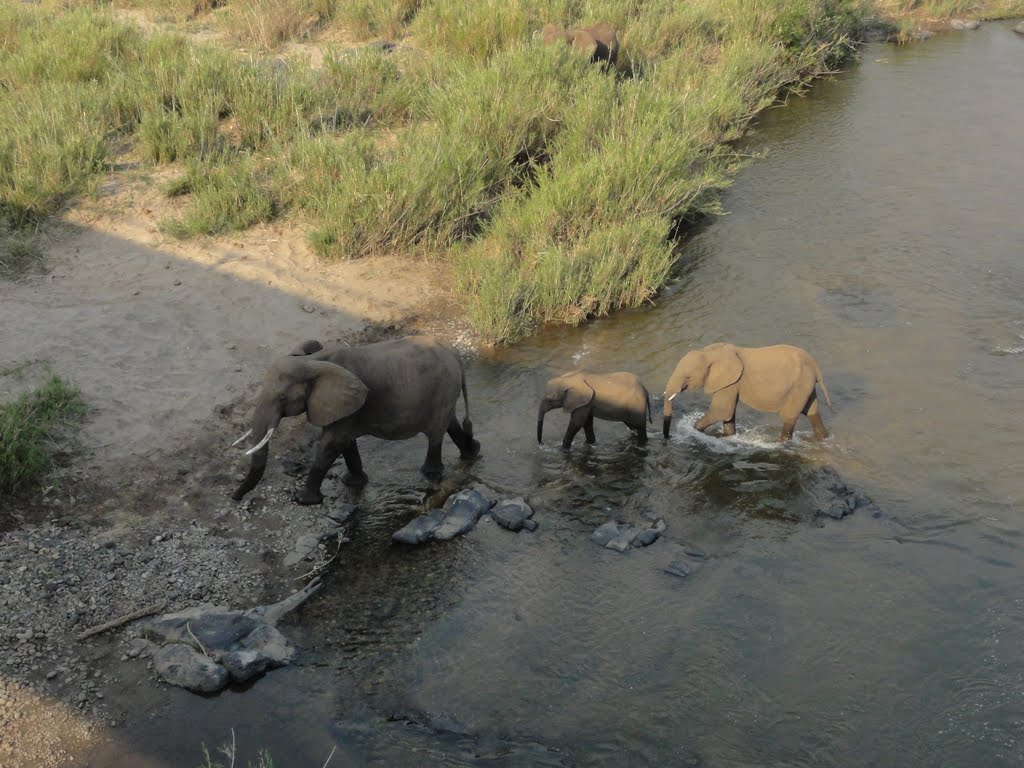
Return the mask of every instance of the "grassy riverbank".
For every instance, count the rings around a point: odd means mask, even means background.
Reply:
[[[0,8],[0,253],[0,270],[23,270],[35,257],[30,232],[70,196],[87,192],[123,153],[179,171],[166,193],[188,201],[186,214],[162,224],[171,236],[188,237],[236,230],[283,216],[301,217],[316,251],[327,260],[397,252],[434,260],[449,273],[475,327],[492,341],[514,339],[547,322],[573,322],[648,301],[664,283],[679,253],[669,236],[678,223],[719,210],[717,195],[741,161],[727,143],[781,91],[829,68],[850,52],[860,24],[874,9],[856,0],[654,0],[599,0],[585,5],[574,0],[228,0],[135,0],[115,6],[156,10],[154,18],[185,19],[232,32],[210,43],[195,43],[176,31],[148,31],[109,11],[109,3],[81,1],[74,11],[55,10],[65,4]],[[546,21],[565,23],[611,20],[623,41],[617,71],[606,74],[563,47],[542,48],[532,34]],[[287,39],[312,35],[346,44],[323,44],[323,65],[313,70],[304,56],[270,58],[264,54]],[[393,51],[362,44],[383,38],[399,43]]]

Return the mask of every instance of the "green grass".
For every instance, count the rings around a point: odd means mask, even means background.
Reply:
[[[97,7],[68,11],[28,7],[0,7],[0,218],[3,243],[15,243],[19,263],[31,249],[17,239],[111,168],[111,147],[128,139],[147,162],[182,166],[181,180],[167,192],[188,197],[185,214],[164,226],[179,238],[237,230],[294,211],[305,219],[312,247],[325,259],[345,259],[385,252],[427,257],[451,273],[476,328],[491,341],[513,340],[548,322],[575,322],[652,300],[686,247],[669,239],[677,224],[719,211],[718,196],[742,162],[730,146],[760,109],[848,56],[861,23],[881,11],[986,15],[1024,6],[1024,0],[993,0],[976,9],[962,0],[899,0],[892,6],[856,0],[484,0],[236,0],[224,3],[130,0],[130,5],[217,17],[257,48],[274,48],[290,37],[340,24],[343,40],[388,38],[400,44],[392,51],[327,47],[324,65],[314,72],[300,60],[269,59],[191,42],[171,33],[144,34]],[[543,47],[535,34],[543,23],[585,24],[600,20],[616,25],[621,44],[617,70],[606,74],[563,46]]]
[[[52,471],[57,455],[62,452],[61,444],[66,443],[70,427],[80,421],[86,410],[76,387],[56,376],[52,377],[37,388],[0,407],[0,494],[22,494],[37,487]]]
[[[168,186],[167,193],[172,196],[187,196],[191,199],[189,209],[182,218],[165,221],[162,226],[170,235],[180,238],[242,230],[257,224],[270,221],[279,214],[281,205],[273,175],[256,162],[247,158],[236,162],[204,163],[200,161],[189,161],[184,177]]]

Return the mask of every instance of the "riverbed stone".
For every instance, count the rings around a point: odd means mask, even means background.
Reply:
[[[199,693],[215,693],[227,685],[229,678],[229,671],[211,659],[195,651],[191,646],[180,643],[173,643],[160,649],[154,657],[154,667],[158,675],[168,683]]]
[[[477,485],[472,487],[464,489],[455,494],[449,496],[443,505],[443,510],[451,511],[457,503],[467,503],[473,507],[479,509],[481,515],[489,510],[495,505],[496,501],[491,492],[483,486]]]
[[[692,573],[692,566],[685,560],[681,558],[674,558],[665,566],[664,571],[669,574],[684,578],[688,576]]]
[[[448,510],[441,524],[433,533],[433,539],[440,541],[446,541],[472,530],[485,510],[485,506],[480,503],[482,496],[473,499],[463,498],[456,501]]]
[[[592,541],[602,547],[604,547],[619,535],[619,526],[617,522],[613,521],[608,521],[593,532],[591,537]]]
[[[524,529],[533,530],[537,527],[535,522],[531,519],[534,513],[533,509],[520,497],[500,501],[491,511],[491,515],[497,524],[506,529],[514,532]],[[533,523],[533,527],[529,527],[527,523]]]
[[[660,531],[654,528],[650,528],[641,531],[635,536],[631,543],[635,547],[645,547],[655,542],[660,536]]]
[[[977,19],[951,19],[950,22],[951,27],[956,30],[975,30],[979,28],[981,22]]]
[[[626,525],[619,528],[618,535],[607,543],[605,547],[621,553],[630,548],[633,540],[639,532],[635,527]]]
[[[1020,35],[1024,36],[1024,21],[1014,26],[1013,31]]]
[[[392,534],[392,539],[397,542],[412,545],[424,543],[432,539],[435,531],[440,527],[444,520],[445,514],[444,509],[435,509],[410,521],[407,525]]]

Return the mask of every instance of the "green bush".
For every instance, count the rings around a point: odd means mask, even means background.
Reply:
[[[79,421],[86,411],[77,388],[55,375],[41,386],[0,407],[0,494],[21,494],[37,486],[53,468],[56,456],[61,452],[60,442],[67,439],[67,427]]]

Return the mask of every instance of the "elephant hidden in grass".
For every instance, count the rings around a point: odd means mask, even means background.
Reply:
[[[311,423],[324,429],[304,487],[295,500],[301,504],[320,504],[323,499],[320,489],[323,479],[339,455],[343,456],[348,471],[343,481],[349,486],[362,487],[367,481],[355,440],[366,435],[388,440],[404,440],[421,433],[428,437],[428,450],[421,471],[429,478],[438,479],[443,471],[442,442],[446,431],[458,447],[463,458],[475,456],[480,448],[472,433],[464,371],[460,361],[453,351],[433,337],[417,336],[328,352],[316,341],[303,342],[289,355],[274,361],[267,372],[255,406],[252,429],[235,442],[235,446],[251,434],[256,444],[246,452],[252,456],[250,471],[232,495],[238,501],[260,481],[265,470],[271,436],[282,417],[305,414]],[[456,418],[456,405],[461,391],[467,413],[461,425]]]
[[[537,436],[538,443],[542,442],[543,423],[546,412],[560,407],[571,414],[562,444],[563,449],[568,450],[579,429],[584,428],[587,444],[596,442],[593,425],[594,418],[611,421],[620,421],[636,432],[640,445],[647,443],[646,424],[651,421],[649,394],[639,378],[628,372],[604,373],[595,373],[576,371],[553,378],[547,382],[544,395],[540,401],[538,413]]]
[[[827,438],[828,434],[820,415],[816,384],[820,387],[831,409],[830,398],[818,365],[811,355],[800,347],[781,345],[758,348],[745,348],[723,343],[715,343],[698,350],[692,350],[682,357],[666,385],[663,418],[663,434],[669,436],[673,400],[680,392],[703,387],[705,393],[713,395],[709,410],[693,425],[701,433],[718,421],[724,422],[723,436],[735,435],[735,413],[738,400],[757,410],[781,414],[783,423],[780,443],[791,438],[798,417],[802,413],[807,416],[818,439]]]
[[[585,28],[576,28],[565,30],[553,24],[545,24],[541,31],[542,40],[546,44],[552,44],[562,42],[588,54],[591,62],[605,61],[609,67],[616,65],[619,44],[616,32],[608,22],[601,22]]]

